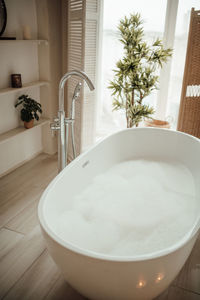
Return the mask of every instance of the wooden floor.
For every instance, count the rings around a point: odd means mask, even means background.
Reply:
[[[56,156],[50,156],[42,154],[11,173],[0,179],[0,281],[0,299],[21,300],[27,299],[28,300],[53,299],[58,300],[64,299],[75,300],[85,299],[72,289],[63,279],[59,271],[51,259],[47,252],[40,230],[37,217],[37,204],[44,189],[57,173],[57,160]],[[200,300],[200,238],[199,238],[187,262],[177,278],[169,288],[159,297],[155,300]]]

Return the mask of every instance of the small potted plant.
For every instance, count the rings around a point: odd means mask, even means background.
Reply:
[[[16,105],[15,103],[15,107],[19,107],[17,106],[21,105],[21,120],[24,121],[24,127],[28,129],[33,127],[34,123],[34,119],[39,120],[39,116],[38,111],[40,114],[42,113],[41,104],[36,101],[28,96],[29,95],[21,95],[18,99]]]
[[[110,82],[109,88],[112,89],[112,95],[114,96],[113,103],[114,110],[118,110],[121,109],[125,111],[128,128],[135,126],[137,127],[144,118],[150,118],[154,112],[153,108],[143,102],[143,101],[153,90],[157,89],[158,79],[159,81],[158,71],[172,54],[172,48],[164,49],[163,44],[158,38],[149,46],[144,39],[144,34],[142,24],[143,22],[139,14],[131,14],[129,19],[126,17],[120,21],[119,29],[121,38],[120,40],[124,48],[124,54],[121,60],[116,63],[116,68],[114,71],[114,80]]]

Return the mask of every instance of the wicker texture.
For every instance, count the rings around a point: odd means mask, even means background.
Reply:
[[[188,42],[186,58],[182,89],[180,108],[179,113],[179,117],[177,130],[185,132],[200,138],[200,97],[193,97],[191,94],[190,97],[186,96],[187,86],[196,85],[200,85],[200,11],[195,11],[192,7],[189,33],[188,38]]]

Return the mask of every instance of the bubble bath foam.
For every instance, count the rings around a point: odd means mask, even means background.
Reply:
[[[177,162],[149,160],[140,159],[136,160],[126,161],[115,165],[103,173],[95,177],[92,182],[73,199],[71,206],[60,214],[56,221],[55,231],[58,236],[64,240],[82,248],[109,255],[124,256],[134,256],[146,254],[161,250],[171,246],[183,237],[189,231],[195,220],[197,207],[193,177],[189,170],[182,164]]]

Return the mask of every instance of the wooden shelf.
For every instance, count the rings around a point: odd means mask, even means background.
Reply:
[[[29,129],[26,129],[22,126],[15,128],[6,132],[2,134],[0,134],[0,143],[4,142],[16,136],[17,135],[27,132],[30,132],[31,129],[32,131],[35,127],[42,126],[49,123],[51,121],[48,119],[42,118],[38,121],[35,120],[34,127]]]
[[[40,45],[41,44],[43,44],[48,45],[48,41],[46,40],[21,40],[17,39],[19,40],[15,39],[17,40],[0,40],[0,44],[5,44],[20,43],[36,43]]]
[[[49,83],[48,81],[36,81],[34,82],[29,83],[25,84],[24,84],[22,88],[10,88],[0,89],[0,96],[3,95],[17,92],[22,91],[28,89],[26,88],[38,87],[46,85],[50,84]]]

